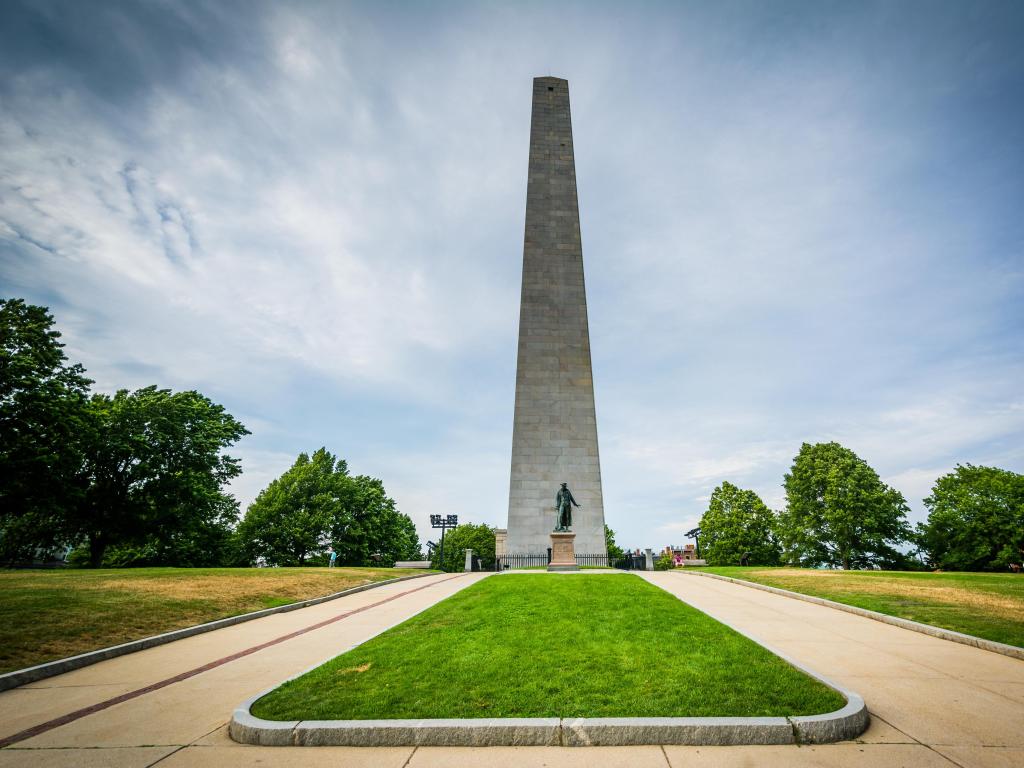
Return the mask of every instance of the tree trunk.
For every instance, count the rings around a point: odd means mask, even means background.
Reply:
[[[101,567],[107,545],[102,536],[97,535],[90,537],[89,546],[89,559],[91,568],[97,568]]]

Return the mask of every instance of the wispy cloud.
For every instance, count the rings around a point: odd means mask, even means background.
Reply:
[[[863,4],[846,8],[732,3],[686,6],[354,6],[277,3],[237,7],[188,3],[131,6],[5,3],[0,17],[0,279],[6,292],[53,306],[72,357],[84,362],[101,389],[150,384],[200,389],[222,402],[255,432],[237,447],[247,472],[234,489],[247,502],[300,451],[326,446],[349,459],[354,471],[379,475],[419,523],[436,510],[503,525],[506,509],[531,76],[552,72],[570,78],[607,516],[624,545],[659,545],[697,521],[713,487],[725,479],[756,489],[775,509],[782,505],[781,479],[802,441],[837,439],[852,447],[913,502],[917,517],[932,475],[965,460],[1022,470],[1022,354],[1024,150],[1021,146],[1024,14],[1014,6]]]

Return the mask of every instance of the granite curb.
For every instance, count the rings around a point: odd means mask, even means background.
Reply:
[[[269,721],[251,715],[250,708],[257,700],[275,690],[276,686],[246,700],[234,711],[229,726],[229,735],[237,743],[266,746],[571,746],[575,747],[598,746],[677,745],[706,746],[771,745],[826,743],[851,739],[861,734],[868,725],[868,715],[862,697],[843,689],[838,689],[847,699],[847,704],[837,712],[805,717],[765,717],[548,718],[433,719],[291,721]]]
[[[301,609],[378,587],[437,574],[415,574],[362,585],[327,595],[284,605],[229,617],[77,655],[6,673],[0,675],[0,691],[4,691],[91,665],[103,661],[207,632],[216,630],[279,613]]]
[[[828,607],[920,633],[974,647],[1018,659],[1024,660],[1024,648],[1017,647],[946,629],[818,597],[758,583],[712,573],[703,573],[696,570],[682,570],[677,573],[721,580]]]
[[[816,673],[782,653],[750,637],[780,658],[843,695],[847,704],[832,713],[794,717],[659,717],[637,718],[522,718],[269,721],[252,715],[251,708],[255,702],[281,686],[277,685],[244,700],[233,712],[228,731],[231,738],[238,743],[266,746],[576,746],[612,746],[665,745],[720,746],[829,743],[855,738],[867,728],[870,719],[862,696]],[[748,637],[745,633],[716,617],[719,622]]]

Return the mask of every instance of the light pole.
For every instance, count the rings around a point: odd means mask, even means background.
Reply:
[[[444,562],[443,558],[444,552],[444,543],[445,531],[450,528],[456,528],[458,523],[457,515],[449,515],[445,516],[439,515],[430,515],[430,519],[432,528],[440,528],[442,531],[440,543],[440,552],[439,557],[440,569],[444,571]]]
[[[701,528],[697,527],[689,531],[685,534],[687,538],[693,538],[696,542],[696,549],[697,559],[701,559],[700,547],[699,538],[701,534]]]

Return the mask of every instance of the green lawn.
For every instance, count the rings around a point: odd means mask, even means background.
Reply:
[[[322,568],[202,569],[144,568],[134,569],[0,571],[0,673],[226,617],[321,596],[366,583],[419,572],[381,568]]]
[[[486,578],[413,618],[270,693],[253,705],[253,714],[271,720],[518,717],[759,716],[825,713],[843,706],[843,698],[754,643],[638,577],[626,574],[602,575],[509,574]]]
[[[970,573],[948,572],[940,573],[873,571],[840,571],[787,568],[733,567],[709,567],[702,570],[799,592],[1024,648],[1024,576],[1010,573]]]

